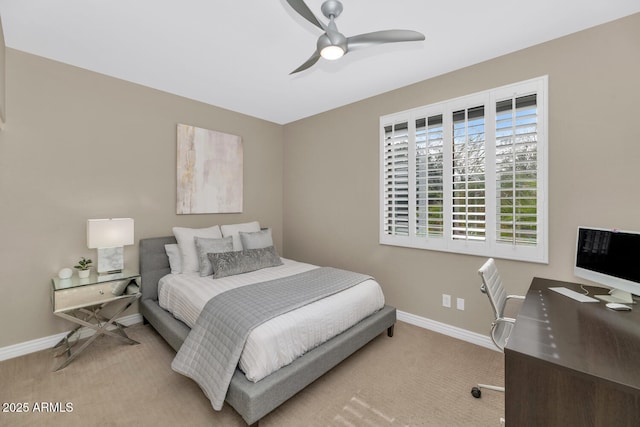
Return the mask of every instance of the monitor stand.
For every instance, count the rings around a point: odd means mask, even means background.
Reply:
[[[610,290],[608,295],[593,295],[597,298],[606,302],[622,303],[627,304],[633,304],[635,303],[632,297],[631,293],[624,291],[616,289]]]

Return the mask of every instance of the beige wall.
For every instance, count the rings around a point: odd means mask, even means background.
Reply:
[[[282,247],[282,189],[283,127],[278,125],[108,77],[14,50],[7,49],[7,124],[0,137],[0,347],[47,336],[69,329],[71,324],[53,317],[50,306],[50,279],[63,267],[72,265],[81,256],[95,257],[97,252],[86,248],[85,225],[88,218],[129,217],[135,218],[135,238],[169,235],[173,225],[197,227],[257,219],[274,229],[275,244]],[[176,126],[179,122],[242,136],[244,146],[244,212],[240,214],[208,215],[176,215]],[[137,245],[125,247],[125,265],[137,269]]]
[[[379,146],[378,119],[383,115],[547,74],[549,78],[549,208],[550,249],[548,265],[498,260],[507,288],[513,293],[525,293],[533,276],[571,280],[576,226],[585,225],[640,230],[640,198],[638,194],[640,155],[639,99],[640,93],[640,13],[633,16],[409,86],[285,126],[284,169],[284,243],[286,256],[316,263],[340,266],[372,274],[381,282],[388,302],[403,311],[480,333],[487,333],[491,317],[486,298],[479,291],[479,279],[476,272],[485,258],[430,251],[378,245],[379,199]],[[466,300],[466,310],[446,309],[440,305],[443,292]]]

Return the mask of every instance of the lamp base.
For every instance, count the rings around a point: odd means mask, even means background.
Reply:
[[[124,266],[123,247],[106,248],[97,248],[98,255],[97,274],[110,274],[120,272],[123,270]]]

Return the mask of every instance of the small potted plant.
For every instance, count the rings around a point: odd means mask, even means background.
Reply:
[[[85,278],[89,277],[92,261],[91,259],[87,259],[83,256],[74,267],[74,268],[78,269],[79,278]]]

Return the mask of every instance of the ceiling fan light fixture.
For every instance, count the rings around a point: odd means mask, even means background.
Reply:
[[[336,60],[342,57],[346,52],[347,42],[345,37],[341,34],[337,32],[332,32],[330,33],[326,33],[319,37],[317,44],[317,50],[320,54],[320,56],[328,60]]]
[[[344,55],[345,51],[339,46],[326,46],[321,50],[320,55],[324,58],[328,60],[336,60],[340,58]]]

